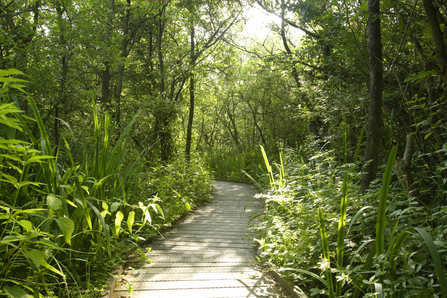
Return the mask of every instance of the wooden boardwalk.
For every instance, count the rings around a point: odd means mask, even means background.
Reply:
[[[192,297],[196,298],[207,297],[289,297],[283,289],[276,285],[272,278],[258,270],[255,264],[256,245],[252,238],[247,236],[250,232],[247,225],[250,215],[260,211],[263,203],[252,198],[257,191],[248,184],[218,181],[214,184],[216,191],[211,202],[193,212],[178,224],[162,238],[152,242],[150,246],[152,250],[147,256],[152,260],[152,264],[146,264],[138,269],[126,270],[120,279],[133,284],[133,295],[128,294],[122,285],[118,284],[113,293],[113,298],[130,297]]]

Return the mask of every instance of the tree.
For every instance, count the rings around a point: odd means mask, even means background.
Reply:
[[[369,37],[370,77],[370,92],[368,116],[368,124],[366,146],[364,159],[369,162],[366,166],[362,178],[361,186],[363,192],[367,189],[370,183],[376,176],[379,160],[382,137],[382,104],[383,82],[383,70],[382,47],[382,42],[380,24],[380,0],[368,0],[368,10],[370,14],[368,21]]]
[[[238,20],[242,10],[236,12],[230,11],[229,16],[223,16],[216,13],[218,10],[215,6],[208,3],[209,8],[205,10],[208,12],[207,20],[208,18],[208,24],[204,24],[202,16],[201,23],[205,30],[206,35],[201,38],[202,42],[196,45],[195,38],[194,17],[197,18],[196,14],[191,20],[190,43],[191,47],[190,54],[190,82],[189,80],[190,88],[190,94],[189,113],[187,130],[185,152],[186,158],[190,160],[192,137],[192,129],[194,116],[195,96],[195,76],[194,69],[200,57],[209,49],[214,47],[223,38],[225,34]],[[193,9],[189,7],[188,11],[192,14]],[[193,5],[198,6],[197,1]]]

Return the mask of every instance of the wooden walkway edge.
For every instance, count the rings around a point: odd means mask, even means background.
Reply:
[[[184,298],[191,297],[197,298],[208,297],[290,297],[282,287],[274,281],[268,273],[261,272],[255,263],[256,244],[249,235],[251,232],[248,227],[249,216],[261,210],[263,203],[253,198],[256,193],[256,189],[248,184],[235,182],[217,181],[214,185],[216,191],[211,202],[197,209],[178,224],[162,239],[154,240],[150,246],[151,250],[146,256],[153,261],[137,269],[126,268],[112,294],[113,298],[134,297],[180,297]],[[123,283],[130,283],[134,289],[132,295],[127,292]]]

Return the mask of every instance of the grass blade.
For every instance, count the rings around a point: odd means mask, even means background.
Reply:
[[[320,232],[322,240],[323,254],[324,259],[328,262],[330,262],[329,247],[327,236],[327,232],[326,230],[324,218],[324,217],[320,207],[318,211],[319,220],[319,224]],[[333,287],[331,270],[332,269],[328,268],[325,270],[325,274],[327,279],[327,286],[330,298],[335,298],[334,292],[333,291]]]
[[[428,248],[432,257],[435,268],[435,271],[438,278],[439,283],[443,297],[447,298],[447,282],[444,269],[437,249],[430,235],[431,234],[428,234],[426,230],[421,228],[416,227],[415,230],[419,233],[421,237],[424,241]]]
[[[337,249],[336,253],[337,263],[338,268],[341,270],[343,269],[344,245],[345,234],[346,228],[346,223],[347,201],[348,177],[348,173],[346,173],[344,177],[342,188],[342,195],[340,209],[340,213],[338,229],[337,238]],[[336,295],[337,297],[341,295],[341,289],[343,284],[343,280],[337,281],[336,286]]]
[[[396,156],[397,152],[397,148],[398,147],[394,146],[391,151],[389,155],[383,179],[383,182],[380,194],[379,208],[378,211],[376,229],[376,255],[378,256],[384,253],[384,249],[386,218],[386,201],[388,193],[390,181],[391,181],[391,175],[393,170],[393,166]]]
[[[365,127],[362,127],[362,128],[358,141],[356,148],[356,150],[354,158],[354,163],[357,163],[358,159],[358,155],[359,155],[360,148],[363,138]]]
[[[274,177],[272,171],[272,167],[271,167],[265,151],[263,146],[261,145],[260,145],[265,164],[267,169],[270,182],[271,187],[274,187],[276,190],[276,185]]]

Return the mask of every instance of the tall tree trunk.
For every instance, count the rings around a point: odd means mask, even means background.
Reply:
[[[190,68],[191,66],[190,81],[190,96],[189,113],[187,129],[186,144],[186,148],[185,152],[187,161],[189,161],[191,152],[192,134],[192,128],[194,115],[195,93],[194,67],[196,57],[195,54],[195,32],[194,25],[191,21],[190,46],[191,44],[191,63]]]
[[[424,9],[426,13],[428,19],[432,37],[435,47],[438,63],[440,67],[441,72],[446,79],[445,73],[447,65],[447,54],[442,32],[440,27],[435,8],[434,8],[432,0],[423,0]]]
[[[382,104],[383,82],[382,44],[381,40],[380,19],[380,0],[369,0],[368,5],[370,14],[368,22],[369,32],[369,44],[370,70],[370,94],[368,118],[368,128],[365,153],[364,157],[366,161],[370,161],[365,168],[361,183],[361,189],[363,193],[369,187],[370,183],[376,176],[379,158],[379,154],[381,145],[382,117]]]
[[[127,47],[129,41],[129,37],[128,35],[129,31],[130,15],[131,4],[131,0],[127,0],[127,4],[124,22],[123,35],[123,40],[121,46],[121,56],[122,60],[120,65],[118,69],[117,79],[117,83],[115,95],[115,102],[116,106],[115,117],[116,123],[119,128],[120,122],[120,104],[122,88],[124,76],[125,65],[124,60],[128,56]]]
[[[173,142],[171,130],[171,123],[172,111],[169,110],[172,107],[165,105],[169,103],[163,103],[165,101],[162,101],[161,105],[155,112],[155,120],[154,131],[157,139],[159,139],[160,147],[160,157],[162,161],[169,161],[172,155],[173,147]],[[160,16],[158,22],[157,48],[157,52],[159,65],[159,74],[160,78],[159,87],[159,96],[164,97],[169,97],[165,94],[166,88],[164,66],[164,54],[162,50],[162,45],[165,26],[164,11],[165,7],[162,7],[159,14]]]
[[[111,69],[111,64],[108,58],[104,62],[104,68],[102,72],[101,81],[101,98],[102,102],[106,105],[106,109],[109,109],[111,104],[110,97],[110,91]],[[114,13],[114,0],[109,0],[108,3],[107,21],[106,38],[106,44],[108,48],[111,43],[112,26]]]
[[[281,14],[282,20],[281,25],[281,29],[280,34],[282,39],[283,45],[290,59],[291,64],[292,64],[291,68],[292,76],[295,80],[296,86],[299,89],[301,86],[301,82],[300,82],[298,70],[296,66],[297,62],[294,58],[293,60],[293,54],[288,44],[288,42],[285,33],[285,26],[284,9],[285,9],[284,5],[282,5]],[[312,110],[312,106],[310,102],[306,96],[301,94],[300,98],[308,109]]]
[[[165,91],[164,62],[162,48],[162,42],[164,30],[164,9],[163,7],[161,13],[160,11],[158,34],[157,39],[159,67],[160,82],[159,86],[159,90],[162,95]]]
[[[240,141],[237,127],[236,123],[236,119],[235,106],[233,100],[232,102],[232,111],[230,111],[229,107],[226,108],[227,112],[227,114],[230,120],[230,125],[229,123],[228,127],[230,134],[235,142],[236,147],[239,147],[240,145]],[[230,126],[231,124],[231,128]]]
[[[291,60],[292,66],[292,75],[295,81],[297,88],[300,88],[301,86],[297,69],[294,62],[293,61],[293,55],[291,50],[288,44],[287,39],[285,33],[285,28],[284,11],[284,7],[283,5],[281,11],[282,19],[281,26],[281,30],[280,32],[284,48],[286,51],[288,55]]]
[[[64,51],[61,58],[61,74],[59,94],[59,98],[57,101],[54,111],[55,116],[54,123],[54,129],[56,149],[55,155],[57,153],[60,136],[59,133],[59,120],[60,114],[59,116],[60,109],[59,107],[60,101],[64,99],[65,95],[65,89],[68,70],[68,66],[67,43],[64,33],[65,33],[65,29],[63,25],[63,16],[64,10],[61,6],[57,5],[56,8],[57,15],[60,35],[59,36],[61,46]]]
[[[288,43],[285,31],[285,27],[286,21],[284,16],[285,10],[285,6],[283,3],[281,6],[281,17],[282,19],[281,24],[281,28],[280,33],[284,48],[286,51],[290,59],[292,76],[294,79],[298,90],[301,86],[301,83],[299,77],[299,73],[296,64],[299,62],[294,59],[293,58],[293,54],[288,44]],[[300,98],[304,103],[304,104],[308,109],[312,110],[312,106],[309,100],[305,95],[301,95]]]

